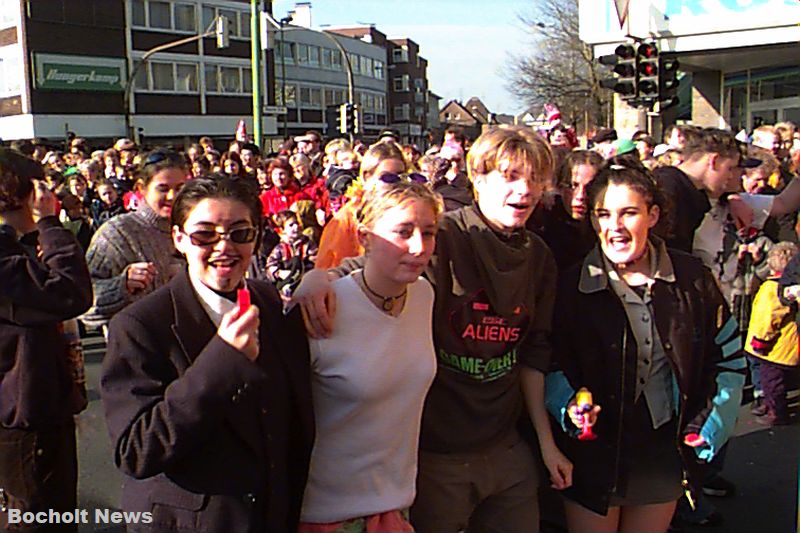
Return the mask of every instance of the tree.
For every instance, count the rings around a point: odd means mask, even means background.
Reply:
[[[518,16],[533,37],[533,49],[529,54],[511,55],[510,66],[505,74],[510,92],[524,100],[528,105],[540,108],[547,102],[559,105],[564,123],[580,126],[583,131],[598,125],[606,125],[610,119],[608,115],[612,93],[600,86],[600,80],[608,76],[606,69],[594,60],[592,48],[579,39],[578,14],[578,0],[537,0],[537,6],[532,13]]]

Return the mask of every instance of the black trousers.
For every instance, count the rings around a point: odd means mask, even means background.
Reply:
[[[18,509],[23,512],[74,511],[77,506],[77,463],[75,423],[71,419],[66,425],[45,430],[28,430],[0,428],[0,510],[0,531],[75,533],[78,527],[73,524],[8,524],[9,516],[6,509]]]

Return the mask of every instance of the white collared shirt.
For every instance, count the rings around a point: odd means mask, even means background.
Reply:
[[[237,302],[232,302],[226,298],[218,294],[192,275],[191,270],[189,270],[189,278],[196,293],[198,294],[201,305],[215,326],[219,327],[222,317],[227,313],[237,307]]]

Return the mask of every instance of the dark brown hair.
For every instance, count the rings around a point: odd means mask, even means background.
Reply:
[[[30,196],[34,188],[33,180],[44,178],[44,170],[41,164],[17,151],[0,147],[0,212],[8,212],[21,209]]]

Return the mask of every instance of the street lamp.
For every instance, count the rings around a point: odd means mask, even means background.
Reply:
[[[286,75],[285,70],[285,56],[283,32],[284,32],[284,26],[289,24],[293,19],[292,15],[290,14],[278,20],[279,26],[279,37],[281,56],[281,82],[280,86],[281,94],[281,105],[286,106],[286,96],[285,79]],[[288,138],[288,127],[287,122],[288,108],[287,112],[283,114],[283,134],[284,140]]]

